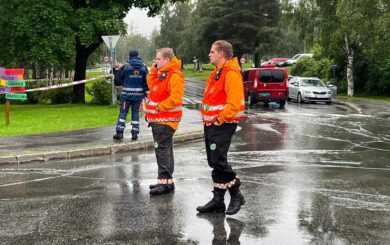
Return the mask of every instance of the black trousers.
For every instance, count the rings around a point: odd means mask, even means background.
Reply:
[[[174,171],[174,166],[173,143],[173,137],[175,130],[168,125],[160,124],[151,124],[153,137],[155,146],[155,151],[158,167],[158,179],[171,179]]]
[[[237,123],[225,123],[220,126],[218,126],[211,124],[210,126],[204,125],[204,129],[205,143],[208,163],[212,169],[212,178],[215,183],[220,183],[224,184],[231,181],[236,177],[236,173],[232,169],[227,160],[227,154],[231,143],[232,137],[237,127]]]

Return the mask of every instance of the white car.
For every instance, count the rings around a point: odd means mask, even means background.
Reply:
[[[332,104],[332,91],[325,85],[323,81],[318,78],[312,77],[293,77],[289,82],[289,91],[288,100],[295,99],[298,103],[309,102],[324,102],[327,104]]]
[[[286,65],[290,66],[295,64],[298,60],[304,57],[313,57],[313,54],[309,53],[307,54],[297,54],[290,59],[286,61],[285,60],[285,65]]]

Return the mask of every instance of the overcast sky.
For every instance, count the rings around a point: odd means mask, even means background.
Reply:
[[[150,35],[154,29],[160,29],[160,21],[159,17],[157,17],[151,18],[147,16],[147,10],[143,10],[136,8],[132,8],[127,15],[124,20],[129,26],[133,25],[135,28],[135,33],[139,33],[145,35],[150,36]]]

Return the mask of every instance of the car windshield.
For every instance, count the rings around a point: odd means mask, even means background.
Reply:
[[[295,56],[290,59],[292,60],[296,60],[302,55],[295,55]]]
[[[324,83],[320,80],[312,79],[304,79],[302,80],[301,81],[301,86],[307,86],[322,87],[326,87]]]

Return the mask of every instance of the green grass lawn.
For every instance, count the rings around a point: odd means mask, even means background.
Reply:
[[[185,64],[184,67],[185,68],[181,70],[184,76],[185,77],[189,77],[203,80],[207,80],[209,76],[214,70],[214,66],[210,64],[204,64],[203,67],[203,71],[193,71],[194,67],[194,65],[192,64]],[[247,63],[243,65],[243,69],[245,69],[249,68],[254,64],[252,63]]]
[[[5,125],[5,104],[0,104],[0,136],[5,136],[31,134],[50,132],[74,130],[112,125],[116,123],[119,111],[119,106],[101,106],[85,104],[86,105],[78,104],[44,105],[39,104],[29,105],[10,105],[10,120],[9,125]]]
[[[349,96],[345,94],[337,94],[337,97],[348,99],[361,99],[372,100],[385,101],[389,101],[390,103],[390,97],[382,96],[374,96],[370,95],[358,94],[352,97]]]

